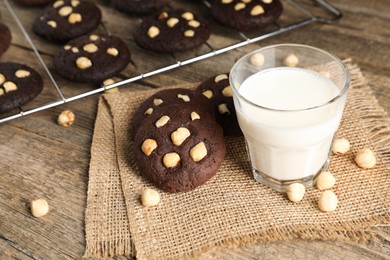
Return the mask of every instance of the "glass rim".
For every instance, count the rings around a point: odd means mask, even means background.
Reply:
[[[350,86],[351,81],[350,74],[349,70],[344,62],[336,56],[322,49],[308,45],[300,44],[286,43],[281,44],[277,44],[271,45],[257,49],[248,53],[235,62],[230,71],[229,76],[229,82],[232,87],[234,94],[241,99],[253,106],[266,110],[278,112],[295,112],[311,110],[317,109],[326,106],[335,102],[341,98],[346,93]],[[233,80],[233,75],[232,71],[236,69],[243,61],[255,53],[257,53],[265,50],[274,48],[275,49],[279,47],[297,47],[309,49],[322,53],[328,56],[338,63],[342,69],[346,78],[343,86],[340,92],[336,96],[322,104],[311,107],[300,109],[291,109],[293,110],[285,109],[278,109],[266,107],[256,104],[241,95],[236,87],[234,87]]]

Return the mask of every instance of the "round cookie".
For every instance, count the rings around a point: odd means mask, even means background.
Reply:
[[[130,53],[126,44],[118,37],[102,34],[93,34],[80,37],[70,41],[61,49],[59,53],[54,56],[53,63],[55,70],[63,77],[69,80],[81,82],[101,82],[117,74],[127,66],[130,60]]]
[[[12,38],[11,32],[10,31],[8,27],[4,24],[0,22],[0,56],[9,48]]]
[[[214,0],[212,6],[211,11],[214,18],[223,25],[239,30],[247,30],[257,28],[262,28],[276,21],[282,13],[283,7],[279,0]]]
[[[137,0],[114,0],[114,5],[117,10],[127,13],[132,14],[147,14],[153,12],[155,12],[160,9],[165,5],[167,4],[168,0],[143,0],[141,1]]]
[[[197,91],[207,97],[212,105],[215,115],[216,120],[222,127],[224,131],[224,136],[241,136],[242,132],[240,128],[238,123],[235,109],[233,99],[233,94],[232,89],[229,82],[228,74],[220,74],[215,76],[208,79],[198,86]]]
[[[54,0],[13,0],[16,2],[20,4],[28,6],[43,5],[50,3],[50,2],[54,2]]]
[[[156,93],[145,100],[139,107],[136,111],[134,115],[131,130],[131,138],[133,138],[138,128],[141,124],[143,120],[162,108],[169,105],[176,104],[180,106],[184,106],[188,104],[196,106],[205,111],[212,114],[212,107],[209,103],[207,98],[202,95],[194,90],[181,88],[175,88],[173,89],[168,89],[162,90]]]
[[[171,53],[190,50],[196,48],[206,42],[210,35],[210,31],[207,22],[204,18],[189,11],[178,9],[179,10],[163,11],[151,17],[146,18],[139,24],[137,26],[134,33],[135,40],[138,45],[144,48],[160,52]]]
[[[187,105],[183,106],[177,105],[170,105],[160,109],[143,121],[137,132],[134,140],[133,149],[137,165],[142,175],[157,187],[165,191],[172,192],[179,192],[192,190],[206,182],[215,175],[223,161],[226,153],[226,148],[222,130],[209,113],[202,112],[197,106]]]
[[[87,34],[97,27],[101,21],[101,17],[102,17],[100,9],[93,3],[88,1],[72,0],[58,0],[44,9],[43,13],[34,20],[32,28],[34,33],[48,40],[55,42],[66,42],[77,37]]]
[[[43,87],[43,81],[41,76],[33,69],[25,65],[20,64],[16,63],[11,63],[0,63],[0,113],[8,112],[9,111],[20,106],[33,99],[40,93]]]

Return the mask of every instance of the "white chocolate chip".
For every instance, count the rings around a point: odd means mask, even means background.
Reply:
[[[89,38],[91,41],[95,41],[99,39],[100,37],[97,35],[93,34],[89,36]]]
[[[250,62],[251,64],[255,66],[260,67],[264,65],[264,63],[265,59],[263,54],[261,53],[257,53],[252,56],[251,55]]]
[[[17,88],[16,84],[10,81],[8,81],[4,83],[3,86],[4,89],[6,93],[17,90]]]
[[[31,73],[29,72],[31,71],[24,70],[20,69],[22,70],[18,70],[15,72],[15,76],[19,78],[22,78],[29,77]]]
[[[234,10],[238,11],[244,9],[246,7],[245,3],[240,2],[236,4],[234,8]]]
[[[97,51],[98,51],[98,49],[97,45],[94,44],[94,43],[91,43],[87,44],[83,46],[83,50],[89,53],[93,53]]]
[[[191,135],[190,131],[186,128],[185,127],[181,127],[176,130],[177,131],[172,132],[171,137],[171,139],[173,143],[175,146],[179,146]]]
[[[68,126],[73,125],[73,124],[75,120],[75,116],[73,112],[69,110],[65,110],[60,113],[60,114],[57,118],[57,123],[58,125],[67,127]]]
[[[226,97],[231,97],[233,96],[233,92],[231,86],[229,86],[225,87],[222,91],[222,94]]]
[[[200,142],[190,150],[190,155],[192,159],[196,162],[198,162],[202,160],[207,154],[207,149],[204,143],[205,142]]]
[[[119,53],[118,49],[111,47],[113,48],[108,48],[106,52],[106,53],[115,57],[118,56]]]
[[[143,143],[141,147],[141,149],[145,155],[149,156],[157,147],[158,146],[156,141],[153,139],[146,139]]]
[[[194,37],[195,33],[193,30],[187,30],[184,32],[184,36],[187,37]]]
[[[65,45],[64,48],[66,50],[70,50],[72,47],[69,45]]]
[[[64,1],[63,0],[59,0],[59,1],[54,2],[53,7],[56,8],[57,8],[64,5]]]
[[[163,103],[163,100],[161,99],[154,99],[153,102],[154,105],[157,106]]]
[[[163,115],[165,116],[163,116],[159,119],[156,121],[155,125],[158,129],[159,128],[167,124],[170,119],[169,116]]]
[[[182,14],[182,18],[186,19],[187,20],[194,20],[194,15],[190,12],[185,12]]]
[[[199,119],[200,119],[200,118],[199,114],[195,112],[191,112],[191,120],[193,121]]]
[[[261,5],[257,5],[253,7],[250,12],[251,15],[254,16],[260,15],[264,13],[265,12],[263,7]]]
[[[181,99],[185,102],[190,102],[190,97],[187,95],[178,94],[178,96],[177,97]]]
[[[0,73],[0,84],[3,84],[4,83],[6,79],[4,75]]]
[[[288,197],[290,201],[294,202],[298,202],[302,200],[304,196],[305,192],[305,187],[303,184],[299,183],[292,183],[286,188],[286,192]]]
[[[73,53],[78,53],[79,51],[80,50],[76,47],[72,47],[71,50]]]
[[[340,154],[338,155],[344,154],[349,151],[350,147],[350,143],[347,139],[343,138],[339,138],[341,139],[335,139],[332,145],[332,152],[335,154]]]
[[[179,21],[178,19],[173,17],[173,18],[168,19],[167,22],[167,26],[171,28],[175,26]]]
[[[226,4],[228,4],[234,1],[232,0],[221,0],[221,3]]]
[[[208,90],[204,91],[201,93],[209,99],[211,99],[213,96],[213,92],[211,90]]]
[[[376,159],[374,154],[372,150],[367,148],[366,148],[358,151],[355,158],[355,161],[358,166],[365,169],[373,168],[376,164]]]
[[[148,31],[147,33],[150,38],[154,38],[159,35],[160,31],[159,28],[158,28],[155,26],[151,26]]]
[[[327,212],[332,211],[333,211],[337,208],[338,200],[337,196],[336,195],[333,191],[329,190],[325,190],[327,191],[322,192],[319,198],[318,205],[321,211]]]
[[[298,57],[294,54],[290,54],[284,59],[283,63],[284,65],[289,67],[293,67],[298,66],[296,65],[300,62],[299,61]]]
[[[53,20],[49,20],[51,21],[47,21],[47,25],[48,25],[53,28],[56,28],[57,26],[57,22]]]
[[[148,207],[153,207],[158,205],[160,201],[160,194],[155,190],[148,188],[142,191],[141,200],[143,206]]]
[[[153,113],[153,108],[148,108],[144,113],[145,115],[149,115]]]
[[[115,82],[113,79],[109,78],[110,79],[105,79],[107,80],[103,81],[103,86],[106,86],[114,84]]]
[[[31,213],[34,217],[38,218],[43,216],[46,215],[49,211],[49,206],[46,200],[42,199],[36,199],[38,200],[33,200],[30,204],[31,209]]]
[[[218,106],[218,110],[220,114],[230,114],[230,112],[227,106],[228,105],[224,103],[219,105]]]
[[[225,79],[228,79],[228,76],[225,74],[221,74],[217,76],[216,76],[214,80],[215,83],[219,83],[217,82],[221,81]]]
[[[196,20],[190,20],[188,23],[188,25],[194,28],[198,28],[200,26],[200,22]]]
[[[77,23],[82,22],[82,15],[78,13],[73,13],[68,17],[68,21],[70,24],[74,24]]]
[[[329,172],[321,172],[318,177],[316,185],[319,190],[324,190],[332,188],[335,185],[336,181],[335,177]]]
[[[79,69],[86,69],[92,66],[92,61],[89,59],[85,57],[80,57],[76,60],[76,64]]]
[[[267,4],[269,4],[273,2],[273,0],[263,0],[261,1]]]
[[[158,19],[164,19],[168,17],[168,13],[166,12],[161,12],[158,17]]]
[[[73,7],[77,7],[80,3],[80,1],[78,0],[72,0],[71,3],[71,4]]]
[[[172,168],[176,166],[180,163],[180,156],[176,152],[173,152],[165,154],[163,158],[163,162],[164,166],[168,168]]]
[[[70,15],[73,11],[73,8],[69,6],[66,6],[62,7],[60,10],[59,8],[58,14],[63,17]]]

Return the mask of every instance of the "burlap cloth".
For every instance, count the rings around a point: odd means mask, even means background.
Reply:
[[[86,257],[103,257],[121,255],[135,256],[140,259],[159,259],[191,257],[208,250],[293,238],[353,241],[361,243],[383,238],[387,234],[379,232],[375,225],[390,224],[389,190],[390,184],[390,120],[378,105],[362,75],[358,67],[347,60],[352,76],[352,84],[342,122],[337,135],[351,141],[351,150],[344,156],[333,156],[330,165],[330,171],[336,176],[337,184],[333,189],[339,197],[339,205],[336,211],[329,213],[320,212],[317,203],[320,191],[314,188],[309,189],[306,193],[303,201],[297,204],[290,202],[284,195],[255,182],[251,174],[247,159],[243,138],[230,138],[226,139],[228,150],[227,156],[218,173],[204,185],[190,192],[171,194],[160,191],[161,203],[156,207],[151,208],[143,207],[140,202],[140,195],[144,187],[154,187],[140,176],[135,164],[132,152],[132,144],[128,135],[134,111],[141,102],[157,90],[104,95],[100,98],[91,151],[87,206],[85,219],[86,231]],[[374,169],[364,170],[357,167],[353,161],[355,152],[362,147],[372,148],[377,157],[377,164]]]

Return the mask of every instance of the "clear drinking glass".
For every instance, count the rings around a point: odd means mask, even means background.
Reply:
[[[330,156],[330,151],[334,135],[338,128],[341,120],[350,82],[350,74],[345,64],[335,56],[323,50],[310,46],[295,44],[280,44],[262,48],[252,52],[239,59],[232,68],[229,76],[233,92],[234,103],[239,123],[244,134],[254,177],[259,182],[279,191],[284,191],[286,187],[292,183],[298,182],[303,184],[307,187],[311,187],[319,173],[327,167]]]

